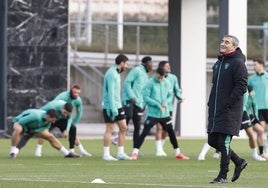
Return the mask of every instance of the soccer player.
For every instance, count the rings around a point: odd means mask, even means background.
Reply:
[[[115,59],[115,65],[109,68],[105,74],[103,84],[102,105],[104,120],[106,124],[106,128],[103,139],[103,160],[111,161],[124,160],[131,160],[131,157],[127,156],[124,151],[124,146],[127,128],[126,121],[125,111],[121,101],[121,80],[120,73],[122,73],[127,66],[128,62],[128,58],[123,54],[119,54]],[[119,128],[119,136],[118,147],[117,158],[114,158],[110,153],[110,141],[112,133],[114,129],[115,123],[117,123]]]
[[[255,93],[257,106],[258,108],[258,114],[260,123],[265,131],[266,123],[268,123],[268,99],[267,95],[268,91],[268,74],[266,70],[265,72],[265,63],[263,60],[259,59],[253,59],[254,69],[256,73],[250,76],[248,80],[248,85],[252,87]],[[260,153],[264,158],[268,158],[268,152],[265,152],[263,146],[259,146]]]
[[[174,149],[174,158],[179,159],[189,160],[189,157],[185,156],[180,150],[178,146],[177,140],[173,129],[172,122],[170,116],[170,112],[168,109],[168,103],[169,95],[171,95],[169,88],[170,88],[169,83],[165,78],[165,72],[162,67],[158,67],[156,71],[156,75],[154,76],[147,82],[142,91],[143,99],[146,105],[146,114],[147,116],[145,121],[144,128],[142,133],[139,137],[133,149],[132,156],[132,160],[136,160],[138,157],[139,150],[145,138],[153,126],[158,123],[162,124],[163,129],[167,131],[172,145]]]
[[[169,95],[169,97],[168,101],[169,101],[167,109],[169,112],[171,119],[174,105],[174,102],[175,96],[179,103],[183,102],[182,101],[181,94],[181,90],[178,83],[178,79],[177,76],[171,73],[170,64],[168,61],[161,61],[160,63],[159,61],[158,67],[162,67],[164,69],[165,73],[165,78],[169,83],[170,88],[169,88],[171,95]],[[167,134],[168,133],[164,130],[162,128],[161,124],[158,123],[157,125],[156,140],[156,156],[166,156],[168,155],[164,152],[163,145],[164,145]]]
[[[50,127],[51,123],[54,123],[57,119],[57,114],[56,110],[52,109],[46,111],[38,109],[29,109],[22,112],[22,113],[17,116],[13,118],[13,131],[11,139],[11,143],[10,156],[12,158],[16,158],[19,153],[19,149],[16,147],[19,143],[21,134],[25,133],[29,133],[31,135],[48,140],[52,146],[56,149],[61,151],[65,157],[69,157],[74,158],[80,156],[74,155],[65,148],[60,142],[60,141],[55,138],[54,135],[48,132],[48,128]]]

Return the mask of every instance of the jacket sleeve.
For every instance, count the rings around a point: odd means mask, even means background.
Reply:
[[[226,107],[229,108],[233,106],[239,98],[243,96],[243,95],[246,91],[247,87],[247,78],[248,72],[247,74],[247,69],[243,61],[237,61],[234,66],[233,73],[234,86],[230,96],[227,102]]]
[[[142,92],[143,99],[146,105],[155,106],[160,108],[161,109],[162,104],[161,104],[157,101],[151,98],[152,86],[151,82],[147,82],[147,83],[143,89]]]
[[[112,118],[113,117],[114,117],[118,115],[118,110],[115,106],[115,95],[116,81],[114,77],[112,76],[111,76],[108,84],[107,85],[108,93],[107,91],[108,95],[108,98],[111,111],[112,114],[110,114]]]
[[[80,120],[82,116],[83,110],[83,106],[81,98],[79,98],[79,100],[76,106],[76,115],[73,121],[73,124],[76,125]]]
[[[181,100],[181,90],[179,86],[177,77],[174,77],[174,86],[173,90],[177,99],[180,100]]]
[[[67,121],[66,131],[69,132],[70,130],[70,128],[72,124],[72,114],[69,114]]]
[[[135,82],[136,76],[134,75],[136,75],[134,71],[132,70],[128,75],[124,82],[124,89],[128,97],[131,99],[135,98],[135,95],[132,87],[134,80]]]

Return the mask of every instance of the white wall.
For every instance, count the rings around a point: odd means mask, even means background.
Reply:
[[[229,30],[229,34],[236,36],[239,39],[240,43],[240,47],[242,51],[246,56],[247,52],[247,0],[229,0],[229,12],[228,19],[229,23],[228,26]]]
[[[181,87],[183,91],[183,96],[185,100],[181,105],[181,136],[206,136],[206,12],[207,14],[206,5],[206,0],[182,0],[182,7],[181,30]]]

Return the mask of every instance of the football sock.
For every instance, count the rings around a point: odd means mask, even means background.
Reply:
[[[119,146],[118,149],[118,154],[123,154],[124,152],[124,146]]]
[[[104,147],[103,149],[103,153],[105,156],[110,155],[110,147]]]
[[[65,156],[69,154],[69,152],[66,148],[62,146],[60,149],[60,150],[64,155]]]
[[[201,151],[200,155],[205,156],[208,151],[209,151],[210,147],[211,146],[207,143],[206,142],[203,146],[202,150]]]
[[[259,152],[261,156],[263,153],[264,147],[263,146],[259,146]]]

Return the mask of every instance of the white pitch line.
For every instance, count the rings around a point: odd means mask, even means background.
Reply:
[[[31,178],[32,179],[28,178],[0,178],[1,181],[14,181],[21,182],[19,181],[30,182],[42,182],[61,183],[73,183],[88,184],[92,184],[91,182],[85,181],[65,181],[46,179],[35,179],[35,180]],[[141,183],[121,183],[117,182],[115,183],[111,182],[107,182],[104,184],[113,185],[124,185],[143,186],[153,186],[160,187],[158,186],[165,187],[197,187],[197,185],[183,184],[159,184]],[[199,183],[198,187],[203,188],[215,188],[215,184],[211,185],[200,185]],[[224,188],[226,184],[227,188],[228,187],[232,185],[228,183],[225,184],[216,184]],[[248,188],[244,186],[242,187],[234,187],[237,188]]]
[[[77,163],[79,164],[75,163],[47,163],[43,165],[50,166],[63,166],[61,165],[68,166],[81,166],[81,164]]]
[[[150,165],[152,164],[146,163],[108,163],[105,165],[114,166],[145,166]]]

